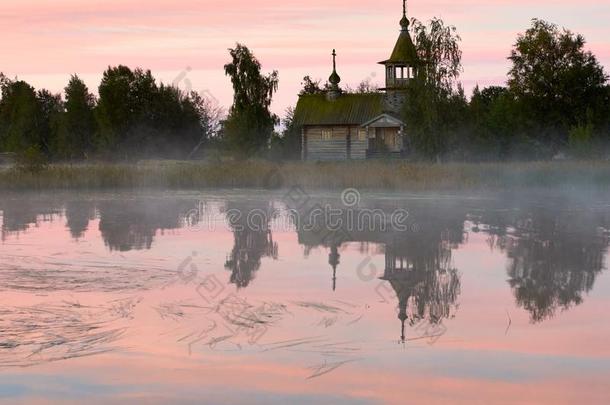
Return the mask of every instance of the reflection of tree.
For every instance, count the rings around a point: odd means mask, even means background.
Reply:
[[[514,292],[518,304],[529,311],[533,322],[537,322],[553,317],[558,309],[564,310],[583,302],[583,295],[592,290],[597,275],[604,269],[604,258],[609,241],[599,233],[599,225],[604,223],[602,218],[582,213],[575,215],[568,212],[553,212],[546,209],[537,209],[516,218],[514,222],[514,233],[509,239],[505,248],[510,261],[508,267],[509,283]]]
[[[60,210],[55,209],[48,201],[43,201],[24,199],[7,199],[0,202],[0,209],[2,212],[2,227],[1,238],[4,242],[9,235],[26,231],[32,225],[38,225],[39,221],[48,221],[52,219],[54,215],[60,214]]]
[[[89,222],[95,215],[95,207],[93,203],[89,201],[83,200],[81,201],[73,201],[67,202],[65,206],[66,224],[70,231],[72,237],[76,239],[80,238],[88,228]]]
[[[15,204],[5,203],[2,208],[3,210],[3,219],[2,234],[3,240],[12,233],[18,233],[27,230],[31,224],[36,224],[38,214],[37,210],[33,210],[29,204]]]
[[[183,219],[188,211],[195,206],[192,202],[163,200],[120,200],[122,201],[113,200],[100,202],[98,206],[100,219],[99,228],[105,243],[110,250],[127,251],[134,249],[150,249],[157,231],[180,228],[183,224]]]
[[[272,233],[269,225],[273,214],[272,206],[268,203],[228,203],[227,208],[227,219],[234,235],[234,246],[225,263],[225,268],[231,271],[230,282],[236,284],[237,288],[247,287],[254,277],[256,272],[260,267],[262,257],[271,257],[277,260],[278,250],[277,244],[273,240]]]

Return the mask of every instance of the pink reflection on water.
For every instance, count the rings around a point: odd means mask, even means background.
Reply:
[[[413,327],[406,326],[406,343],[400,343],[401,326],[395,297],[378,295],[384,264],[384,249],[372,243],[367,249],[377,276],[365,281],[356,272],[366,254],[357,242],[342,246],[334,291],[328,248],[317,247],[306,253],[295,232],[286,230],[272,234],[279,247],[279,258],[265,257],[248,288],[237,289],[224,265],[235,238],[228,226],[190,231],[186,228],[156,232],[151,249],[110,251],[100,232],[100,218],[90,220],[86,231],[76,240],[70,236],[63,217],[55,217],[17,235],[10,236],[0,245],[1,271],[17,276],[21,270],[39,271],[40,279],[2,278],[2,309],[39,307],[55,303],[69,303],[79,318],[86,313],[104,314],[101,330],[125,328],[123,335],[103,345],[108,352],[46,363],[47,348],[26,359],[35,364],[27,368],[3,367],[0,372],[8,378],[18,376],[26,386],[29,379],[41,389],[57,389],[69,393],[81,381],[113,387],[106,395],[92,394],[91,402],[108,400],[144,400],[155,403],[218,399],[212,402],[248,402],[271,395],[332,402],[355,400],[386,403],[422,402],[483,403],[571,403],[578,401],[601,404],[610,400],[606,382],[610,374],[609,324],[603,321],[609,301],[610,278],[603,272],[585,302],[538,324],[531,324],[529,312],[516,305],[513,293],[506,283],[507,256],[488,247],[484,234],[473,234],[453,252],[453,264],[461,275],[461,292],[455,317],[443,320],[447,332],[432,343]],[[252,306],[275,305],[275,311],[263,334],[254,342],[230,324],[223,325],[217,311],[221,301],[234,295]],[[200,280],[213,276],[221,284],[220,291],[203,297],[198,290]],[[198,277],[189,281],[177,276],[178,265],[190,256]],[[53,398],[42,398],[35,392],[26,392],[22,399],[35,403],[56,402]],[[69,289],[60,271],[73,271],[73,288]],[[112,303],[131,298],[133,305],[118,308]],[[35,281],[46,287],[36,292],[26,288]],[[42,376],[47,378],[44,383],[35,382]]]

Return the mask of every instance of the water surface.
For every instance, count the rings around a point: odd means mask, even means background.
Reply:
[[[0,401],[38,403],[97,403],[138,401],[148,403],[432,403],[610,403],[610,355],[607,310],[610,299],[610,278],[606,270],[610,232],[610,206],[607,196],[560,193],[465,195],[370,193],[310,193],[296,189],[276,192],[227,191],[154,193],[117,193],[11,194],[0,197]],[[312,214],[320,210],[337,214],[333,217]],[[392,214],[403,213],[399,222]]]

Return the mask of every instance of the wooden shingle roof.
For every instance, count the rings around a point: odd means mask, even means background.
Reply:
[[[294,121],[297,126],[311,125],[360,125],[383,113],[384,105],[382,93],[364,93],[362,94],[343,94],[334,100],[327,100],[326,94],[306,95],[300,96],[294,114]]]
[[[394,64],[412,66],[417,66],[419,62],[419,58],[414,44],[408,31],[409,30],[402,30],[400,34],[392,53],[389,59],[378,63],[383,64]]]

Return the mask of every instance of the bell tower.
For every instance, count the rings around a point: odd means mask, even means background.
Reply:
[[[399,113],[406,100],[406,89],[409,81],[416,77],[419,61],[416,49],[409,32],[409,22],[406,11],[406,0],[403,0],[403,14],[400,23],[401,30],[397,41],[391,54],[390,58],[378,63],[385,66],[385,85],[386,99],[386,108],[390,111]]]

